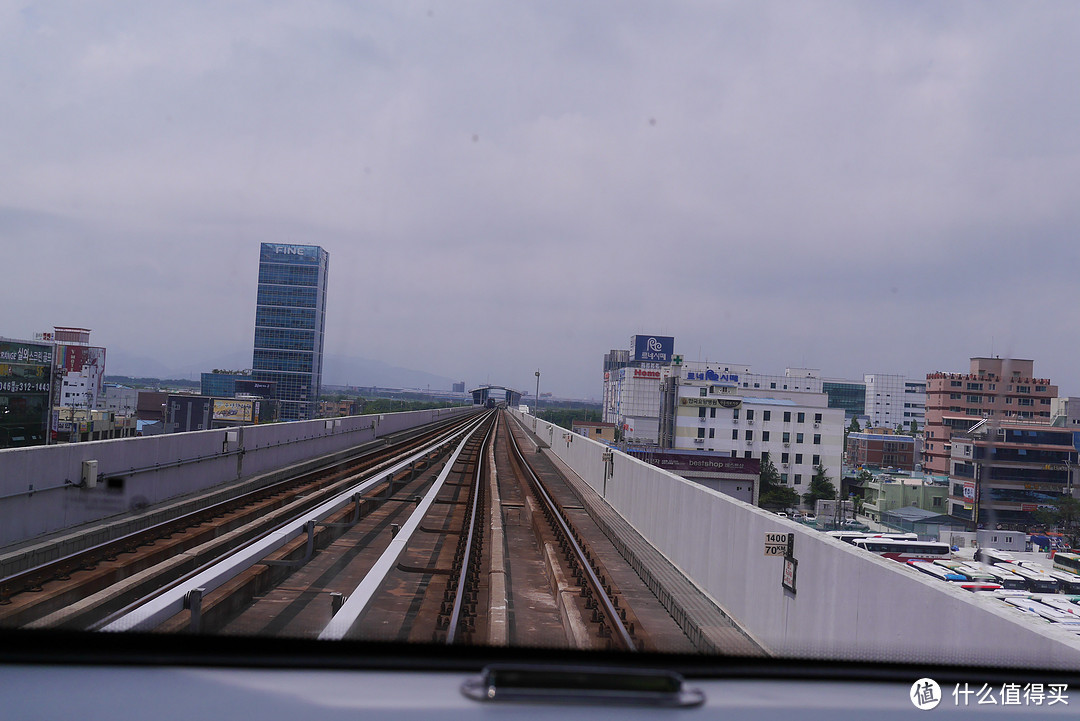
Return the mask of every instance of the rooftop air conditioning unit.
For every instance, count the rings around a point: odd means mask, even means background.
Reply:
[[[751,425],[755,422],[751,419],[748,419],[746,423]]]
[[[784,448],[790,447],[790,442],[784,442],[783,445]]]

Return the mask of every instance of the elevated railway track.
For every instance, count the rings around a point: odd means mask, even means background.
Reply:
[[[652,576],[639,572],[611,536],[611,527],[542,453],[511,414],[492,410],[434,428],[411,440],[235,498],[205,511],[0,580],[0,625],[296,637],[408,641],[454,645],[503,645],[636,651],[761,653],[744,634],[727,633],[724,648],[701,643],[701,634],[671,610]]]

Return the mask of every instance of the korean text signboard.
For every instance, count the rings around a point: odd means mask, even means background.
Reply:
[[[668,363],[673,359],[674,337],[666,336],[636,335],[632,337],[633,349],[631,360],[653,362]]]

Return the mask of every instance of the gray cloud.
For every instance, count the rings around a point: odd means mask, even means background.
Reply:
[[[0,230],[12,272],[0,291],[5,335],[25,336],[54,324],[86,324],[101,343],[177,365],[250,348],[258,242],[318,242],[331,251],[327,351],[460,378],[531,387],[536,366],[550,390],[571,395],[598,395],[600,355],[638,332],[669,332],[684,354],[752,363],[764,372],[806,363],[834,376],[963,368],[969,355],[994,351],[1037,358],[1037,368],[1074,392],[1075,319],[1068,302],[1076,260],[1078,164],[1077,10],[1069,3],[789,3],[580,6],[576,4],[324,3],[301,7],[286,3],[82,6],[75,3],[14,5],[0,11]]]

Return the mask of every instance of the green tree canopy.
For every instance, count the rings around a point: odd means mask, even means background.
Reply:
[[[787,508],[797,506],[799,501],[798,493],[783,484],[779,473],[770,458],[766,458],[761,463],[761,469],[759,475],[759,506],[766,508]]]
[[[832,500],[836,498],[837,493],[834,485],[829,478],[827,470],[819,463],[815,468],[815,472],[810,484],[808,492],[803,495],[803,499],[809,506],[814,507],[817,500],[822,499]]]

